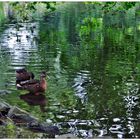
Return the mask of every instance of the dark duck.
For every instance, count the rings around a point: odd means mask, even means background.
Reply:
[[[28,81],[22,82],[21,82],[18,84],[17,85],[18,89],[21,89],[26,90],[33,94],[37,95],[41,92],[42,93],[43,91],[44,93],[47,87],[46,78],[46,72],[41,72],[40,76],[40,80],[37,80],[33,79]]]
[[[20,84],[20,82],[29,80],[34,79],[34,74],[32,72],[28,72],[27,70],[23,68],[24,69],[20,69],[16,70],[16,84]]]

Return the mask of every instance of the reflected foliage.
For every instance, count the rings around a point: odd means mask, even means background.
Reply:
[[[3,3],[1,1],[0,4],[0,25],[4,20],[5,19],[4,10]]]
[[[52,35],[52,40],[47,40],[47,42],[52,48],[55,47],[54,41],[58,40],[57,41],[56,45],[62,49],[62,68],[66,65],[68,70],[73,70],[68,72],[70,76],[71,74],[74,78],[78,75],[82,76],[87,74],[81,71],[89,71],[88,78],[83,80],[83,84],[81,79],[75,83],[76,87],[73,88],[81,87],[80,96],[78,94],[78,90],[74,93],[77,97],[77,101],[75,109],[80,111],[75,117],[73,114],[73,118],[81,118],[81,120],[85,118],[91,120],[97,118],[100,120],[103,117],[108,118],[107,122],[101,122],[108,128],[112,124],[113,118],[118,117],[122,119],[124,118],[124,123],[127,122],[128,117],[137,118],[138,120],[138,113],[134,110],[139,110],[138,107],[139,105],[137,101],[138,96],[139,92],[139,76],[138,49],[139,51],[137,36],[139,33],[139,29],[135,30],[137,26],[134,20],[134,15],[131,17],[129,16],[134,13],[132,11],[137,11],[136,7],[138,6],[138,3],[104,3],[107,5],[103,8],[102,5],[97,4],[97,7],[102,7],[98,9],[102,9],[104,12],[102,15],[96,8],[91,10],[91,5],[87,6],[87,2],[84,6],[83,2],[80,6],[73,4],[73,10],[75,5],[78,9],[72,17],[68,17],[71,22],[73,17],[79,15],[75,20],[77,26],[73,26],[76,30],[73,29],[73,35],[78,35],[78,41],[76,45],[74,41],[69,44],[70,39],[69,36],[72,33],[67,32],[68,35],[62,34],[62,31],[70,27],[71,24],[66,23],[65,18],[61,13],[60,24],[62,29],[56,28],[58,33],[52,33],[47,35],[46,38],[49,38],[49,35]],[[127,133],[130,129],[125,125],[124,126],[127,130],[122,137],[132,137],[138,135],[136,131],[131,136]],[[92,13],[92,16],[85,13],[84,14],[83,10],[86,6],[88,13]],[[112,137],[118,137],[114,134],[116,133],[113,129],[112,133]],[[118,11],[113,17],[112,12]],[[136,104],[131,103],[136,99]],[[105,7],[109,7],[108,12],[104,10],[108,9]],[[55,21],[60,21],[56,17]],[[125,20],[121,18],[126,16]],[[129,107],[129,103],[133,104]],[[113,9],[114,5],[117,8]],[[86,96],[82,95],[83,92]],[[65,48],[62,48],[64,44]],[[125,10],[125,13],[122,12]],[[64,41],[60,42],[59,40]],[[95,2],[93,5],[95,6]],[[52,29],[54,30],[54,26]]]

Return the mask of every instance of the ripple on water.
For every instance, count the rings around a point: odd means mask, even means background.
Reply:
[[[91,80],[90,76],[90,72],[86,70],[80,70],[80,72],[78,72],[75,74],[74,75],[73,86],[72,86],[75,92],[75,95],[81,99],[81,100],[83,104],[86,100],[87,96],[86,97],[87,94],[86,87],[89,83],[90,84],[91,81],[90,78]]]

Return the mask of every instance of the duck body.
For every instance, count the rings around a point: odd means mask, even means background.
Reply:
[[[47,87],[46,78],[45,80],[46,75],[43,73],[41,73],[40,80],[36,80],[34,79],[23,82],[22,82],[19,84],[17,84],[17,87],[20,89],[26,90],[30,92],[30,93],[37,94],[35,93],[45,92],[45,91]]]
[[[16,83],[19,84],[20,82],[32,79],[34,79],[34,74],[31,72],[27,72],[27,69],[26,71],[23,67],[23,69],[16,70]]]

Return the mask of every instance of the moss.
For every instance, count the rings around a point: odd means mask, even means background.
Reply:
[[[14,124],[10,123],[9,123],[5,126],[0,126],[0,135],[1,133],[0,138],[41,138],[42,136],[42,134],[40,133],[35,133],[30,131],[25,128],[16,127]]]

